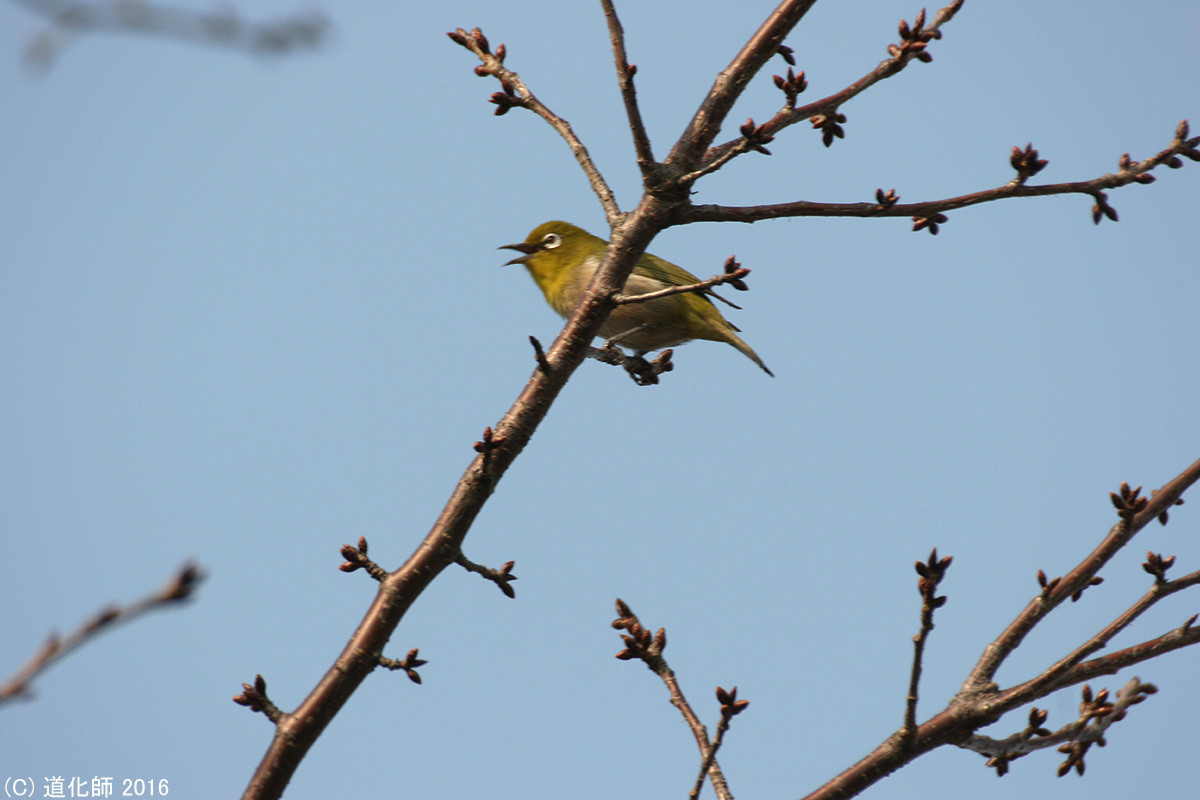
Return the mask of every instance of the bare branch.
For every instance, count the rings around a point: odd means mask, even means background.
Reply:
[[[611,0],[601,0],[607,22],[619,84],[633,139],[638,166],[644,175],[648,174],[655,165],[652,149],[641,115],[637,100],[633,79],[636,72],[636,65],[629,63],[625,46],[623,29]]]
[[[665,161],[683,172],[691,172],[702,166],[702,158],[716,136],[730,110],[748,84],[770,57],[776,54],[785,37],[814,4],[816,0],[783,0],[758,29],[731,62],[717,77],[708,94]]]
[[[18,0],[22,5],[51,20],[51,26],[36,37],[27,49],[26,59],[38,67],[49,67],[67,45],[80,35],[94,32],[117,33],[137,33],[176,39],[195,44],[224,47],[259,55],[277,55],[300,49],[312,49],[323,43],[331,26],[327,18],[320,13],[310,12],[274,21],[254,23],[243,20],[232,9],[224,8],[208,13],[141,2],[121,2],[117,0],[86,2],[70,0]]]
[[[910,740],[916,735],[916,714],[924,648],[929,634],[933,629],[933,612],[944,605],[948,598],[935,594],[952,561],[951,555],[939,560],[935,547],[926,562],[916,562],[916,570],[919,576],[918,589],[922,598],[922,603],[919,632],[914,638],[914,652],[910,675],[910,679],[903,724],[900,733],[903,738]]]
[[[1057,606],[1083,589],[1094,578],[1096,574],[1138,531],[1175,502],[1184,490],[1200,479],[1200,459],[1145,502],[1137,512],[1120,521],[1109,533],[1097,548],[1069,573],[1032,601],[993,643],[989,645],[964,685],[964,691],[978,691],[989,685],[999,667],[1035,625]],[[1034,699],[1035,692],[1028,692],[1027,701]],[[1049,683],[1049,679],[1033,679]]]
[[[496,77],[504,91],[492,95],[491,102],[497,105],[496,115],[503,115],[512,107],[521,107],[532,111],[549,123],[567,143],[601,203],[610,226],[614,226],[623,218],[614,195],[593,161],[587,149],[575,133],[569,122],[552,111],[534,95],[517,73],[504,66],[506,48],[504,44],[499,45],[493,54],[486,38],[478,28],[469,31],[459,28],[447,34],[453,41],[475,54],[482,63],[474,69],[477,75]]]
[[[694,284],[671,286],[652,292],[636,295],[630,295],[618,294],[612,298],[613,302],[618,305],[642,303],[678,294],[689,293],[701,293],[707,296],[716,298],[735,308],[741,308],[710,291],[712,287],[728,283],[732,284],[739,282],[752,271],[744,267],[739,267],[731,271]]]
[[[955,0],[940,10],[928,26],[924,26],[924,11],[918,18],[918,23],[911,27],[904,21],[900,22],[901,45],[889,45],[890,56],[861,78],[840,91],[801,107],[795,107],[795,100],[802,88],[804,74],[800,73],[800,82],[779,79],[775,82],[785,94],[786,103],[762,128],[763,133],[773,135],[791,125],[804,120],[812,120],[815,128],[823,129],[824,145],[829,146],[834,138],[842,138],[838,125],[846,119],[838,111],[844,104],[875,84],[902,71],[913,58],[927,62],[932,58],[925,48],[929,40],[941,37],[940,28],[954,17],[965,0]],[[690,180],[717,169],[733,157],[747,150],[743,137],[711,148],[705,153],[697,170],[684,179]]]
[[[42,673],[58,661],[94,637],[120,623],[127,622],[156,609],[175,606],[189,599],[205,577],[199,566],[186,561],[162,587],[124,607],[115,605],[107,606],[63,638],[52,633],[40,649],[31,656],[24,665],[0,685],[0,705],[15,699],[29,699],[32,695],[32,683]]]
[[[702,759],[702,775],[707,774],[718,797],[724,800],[733,800],[716,758],[716,743],[710,742],[706,729],[686,699],[672,670],[662,655],[666,645],[665,629],[661,628],[654,634],[644,627],[626,603],[618,598],[616,602],[618,618],[611,623],[614,629],[627,631],[621,635],[625,648],[614,656],[621,660],[640,660],[665,683],[670,693],[670,701],[680,712],[695,737]],[[749,701],[736,701],[736,687],[731,695],[722,689],[718,689],[718,698],[722,705],[722,720],[727,728],[729,719],[745,708]],[[699,791],[694,790],[693,798]]]
[[[1149,172],[1163,165],[1176,169],[1183,164],[1178,156],[1200,161],[1200,154],[1193,156],[1200,138],[1188,139],[1185,120],[1177,129],[1176,137],[1166,149],[1143,161],[1134,162],[1126,155],[1119,159],[1118,171],[1084,181],[1029,186],[1025,181],[1031,173],[1028,168],[1017,167],[1018,177],[1001,186],[951,198],[913,203],[897,203],[894,194],[885,203],[878,198],[874,203],[826,203],[807,201],[751,206],[698,205],[679,210],[676,223],[733,221],[748,222],[787,217],[912,217],[918,220],[935,220],[943,212],[1001,199],[1069,194],[1086,194],[1096,199],[1096,209],[1106,209],[1103,215],[1115,220],[1117,214],[1107,204],[1104,190],[1121,187],[1133,183],[1150,183],[1155,179]],[[1098,211],[1094,210],[1093,217],[1098,222]],[[1038,152],[1034,150],[1031,155],[1036,159]]]

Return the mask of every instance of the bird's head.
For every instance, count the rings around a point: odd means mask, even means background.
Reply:
[[[602,257],[607,242],[572,224],[560,221],[551,221],[542,224],[531,231],[524,242],[504,245],[497,249],[511,249],[522,253],[504,265],[519,264],[526,266],[536,279],[558,276],[565,272],[579,267],[590,259]]]

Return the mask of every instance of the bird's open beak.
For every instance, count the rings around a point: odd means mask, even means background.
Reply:
[[[506,266],[516,264],[525,264],[528,257],[540,249],[538,245],[526,243],[505,244],[496,249],[508,249],[517,250],[525,255],[513,259],[503,265]]]

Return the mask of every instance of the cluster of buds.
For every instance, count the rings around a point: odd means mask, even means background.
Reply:
[[[399,661],[381,656],[378,657],[378,663],[385,668],[392,670],[400,670],[404,671],[409,679],[416,684],[421,684],[422,680],[416,668],[427,664],[427,660],[418,658],[418,652],[419,648],[412,648],[408,653],[403,661]]]
[[[486,456],[503,445],[506,437],[495,432],[490,426],[486,426],[482,437],[482,441],[477,441],[473,444],[473,448],[476,452]]]
[[[748,286],[742,279],[750,273],[749,269],[741,266],[734,256],[729,256],[724,264],[724,274],[728,277],[722,282],[739,291],[748,291]]]
[[[926,228],[933,236],[938,234],[940,225],[948,221],[947,215],[941,212],[927,216],[914,216],[912,230],[915,232]]]
[[[1048,710],[1033,707],[1029,713],[1027,724],[1024,730],[1020,732],[1019,736],[1022,741],[1027,741],[1035,737],[1044,737],[1052,735],[1052,732],[1043,726],[1048,718]],[[1021,755],[1008,752],[993,755],[986,763],[987,767],[995,769],[998,777],[1004,776],[1008,771],[1010,762]]]
[[[937,30],[924,30],[926,13],[923,8],[916,17],[912,27],[904,19],[899,23],[898,30],[901,40],[900,45],[892,44],[888,46],[888,53],[897,60],[905,61],[909,58],[915,58],[925,63],[932,62],[932,56],[926,49],[929,41],[941,38],[941,32]]]
[[[511,599],[515,598],[515,590],[511,585],[511,581],[517,580],[517,576],[513,575],[512,571],[515,565],[515,561],[511,560],[501,566],[499,570],[494,570],[486,576],[498,585],[503,594]]]
[[[741,713],[749,705],[750,701],[737,699],[737,686],[727,691],[719,686],[716,689],[716,697],[720,705],[720,712],[723,721],[727,722],[733,717]]]
[[[835,111],[827,114],[819,114],[811,117],[809,121],[814,129],[822,130],[822,140],[825,147],[829,147],[835,138],[844,138],[845,134],[841,124],[846,122],[847,118],[844,114]]]
[[[359,569],[364,569],[374,578],[381,581],[388,574],[384,569],[367,557],[368,546],[366,538],[361,535],[356,546],[346,544],[342,545],[339,552],[346,561],[338,566],[340,570],[347,573],[353,572]]]
[[[804,71],[796,73],[789,66],[786,76],[774,75],[773,79],[776,86],[785,94],[787,107],[790,108],[794,106],[797,96],[806,90],[807,83]]]
[[[665,629],[661,628],[653,634],[643,626],[625,602],[618,598],[616,602],[618,617],[611,624],[614,629],[628,631],[620,636],[625,648],[615,655],[616,659],[625,660],[641,659],[652,669],[664,668],[661,657],[666,645]]]
[[[1041,590],[1040,595],[1043,600],[1048,599],[1051,594],[1057,589],[1061,582],[1062,578],[1058,577],[1052,579],[1048,579],[1044,571],[1039,569],[1037,575],[1037,579]],[[1078,601],[1081,597],[1084,590],[1088,587],[1103,584],[1104,578],[1097,576],[1092,576],[1083,587],[1072,594],[1071,598],[1072,602]]]
[[[243,693],[232,698],[235,703],[248,707],[253,711],[261,712],[275,723],[282,718],[283,712],[271,702],[267,696],[267,692],[265,680],[261,675],[257,675],[253,685],[242,683]]]
[[[1149,499],[1140,495],[1141,487],[1131,489],[1127,482],[1121,482],[1119,493],[1110,493],[1111,502],[1118,511],[1118,516],[1128,522],[1132,521],[1136,514],[1145,509],[1148,504]]]
[[[882,188],[877,188],[875,195],[875,199],[881,210],[887,210],[896,204],[899,200],[899,196],[894,188],[889,190],[885,193]]]
[[[1058,767],[1057,774],[1061,778],[1073,769],[1081,776],[1085,770],[1084,756],[1093,743],[1103,746],[1107,743],[1102,736],[1098,736],[1093,740],[1080,739],[1066,743],[1059,747],[1058,751],[1065,754],[1068,758]],[[1089,685],[1085,684],[1082,689],[1082,699],[1080,705],[1080,721],[1084,723],[1113,714],[1114,706],[1109,700],[1109,693],[1107,689],[1100,691],[1094,698]],[[1144,698],[1139,696],[1133,699],[1131,703],[1141,702]],[[1151,693],[1156,690],[1150,685]]]
[[[1149,184],[1156,181],[1156,177],[1146,172],[1136,172],[1142,166],[1141,162],[1133,161],[1128,153],[1124,153],[1119,159],[1118,165],[1120,172],[1124,173],[1133,172],[1131,176],[1131,180],[1140,184]]]
[[[1023,184],[1031,177],[1039,172],[1048,165],[1048,160],[1039,159],[1038,151],[1032,147],[1032,143],[1028,143],[1024,149],[1014,146],[1010,158],[1010,163],[1017,173],[1017,182]]]
[[[1160,585],[1166,582],[1166,573],[1173,565],[1175,561],[1175,556],[1164,557],[1160,554],[1155,553],[1151,551],[1147,553],[1147,560],[1142,565],[1143,569],[1155,578],[1155,583]]]
[[[1101,191],[1097,191],[1092,195],[1096,201],[1092,208],[1092,216],[1094,224],[1098,224],[1103,218],[1107,218],[1114,222],[1118,221],[1118,215],[1115,209],[1107,201],[1107,194]]]
[[[746,123],[741,126],[739,130],[748,148],[762,153],[768,155],[772,154],[764,145],[772,141],[774,137],[768,133],[766,124],[762,125],[756,126],[753,119],[747,119]]]
[[[1185,119],[1180,122],[1175,131],[1176,137],[1172,148],[1174,152],[1196,162],[1200,162],[1200,137],[1189,138],[1189,122]],[[1177,155],[1173,155],[1164,162],[1169,168],[1178,169],[1184,165]]]
[[[936,590],[938,585],[944,578],[953,558],[949,556],[939,559],[936,548],[934,548],[926,562],[915,562],[915,569],[919,576],[918,589],[925,604],[931,608],[941,607],[948,599],[944,596],[936,596]]]
[[[498,106],[494,113],[498,116],[506,114],[512,107],[525,107],[526,102],[518,93],[511,79],[511,73],[502,67],[507,53],[506,46],[502,43],[492,52],[490,44],[480,28],[476,27],[469,32],[462,28],[446,33],[453,41],[474,53],[483,62],[474,68],[475,74],[481,77],[495,76],[500,82],[503,91],[492,94],[488,101]]]
[[[1161,525],[1166,525],[1169,519],[1168,510],[1164,509],[1158,516],[1157,519]],[[1184,505],[1184,498],[1178,498],[1170,505],[1172,506]],[[1158,490],[1152,490],[1151,497],[1157,494]]]

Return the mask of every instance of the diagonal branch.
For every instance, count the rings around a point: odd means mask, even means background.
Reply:
[[[624,31],[611,0],[602,0],[613,51],[615,66],[635,148],[637,163],[643,175],[647,175],[655,163],[652,150],[637,101],[636,92],[633,82],[636,66],[628,62],[624,39]]]
[[[593,161],[588,150],[573,130],[569,122],[552,111],[534,95],[518,74],[504,66],[506,47],[502,43],[492,53],[487,39],[478,28],[469,31],[459,28],[448,34],[451,39],[476,55],[482,63],[475,68],[476,75],[495,76],[504,91],[493,94],[491,101],[497,105],[496,115],[502,115],[512,107],[521,107],[532,111],[549,123],[567,143],[601,203],[610,226],[615,226],[622,216],[614,195]]]
[[[1083,589],[1103,566],[1147,524],[1170,507],[1186,489],[1200,479],[1200,459],[1154,495],[1144,510],[1123,519],[1112,528],[1100,545],[1069,573],[1031,602],[993,643],[988,645],[964,686],[963,691],[981,690],[991,683],[996,672],[1004,661],[1020,644],[1033,627],[1056,607]]]
[[[731,693],[718,688],[717,696],[722,705],[722,723],[718,731],[718,737],[710,741],[705,727],[685,697],[673,671],[662,654],[667,642],[665,629],[661,628],[653,634],[641,624],[638,618],[624,601],[619,598],[615,601],[619,617],[612,622],[612,628],[627,631],[621,635],[625,648],[615,655],[620,660],[640,660],[663,681],[669,691],[670,701],[680,712],[696,740],[702,759],[700,775],[690,796],[695,798],[706,773],[710,780],[718,797],[722,800],[732,800],[732,796],[716,758],[716,752],[730,719],[748,705],[748,701],[736,699],[736,686]]]
[[[918,46],[891,46],[892,55],[861,78],[840,91],[801,107],[794,107],[794,96],[789,94],[787,103],[768,121],[761,126],[761,133],[772,136],[790,125],[819,117],[831,117],[844,104],[877,83],[899,73],[915,58],[926,61],[931,59],[921,42]],[[684,179],[693,181],[700,176],[717,170],[733,157],[750,149],[744,136],[710,148],[704,155],[697,170]],[[950,4],[940,10],[929,25],[917,25],[915,30],[908,28],[907,23],[902,23],[901,33],[925,35],[929,38],[940,38],[940,28],[957,14],[965,0],[953,0]],[[916,39],[905,38],[906,44],[918,44]],[[918,20],[923,22],[924,11]]]
[[[720,74],[665,162],[687,173],[699,166],[704,153],[715,138],[729,112],[748,84],[770,57],[775,54],[786,36],[817,0],[783,0],[758,29],[726,68]]]
[[[15,699],[28,698],[32,693],[32,683],[41,674],[64,657],[101,633],[122,622],[127,622],[152,610],[177,605],[189,599],[205,576],[198,565],[186,561],[163,586],[142,598],[124,606],[112,605],[103,609],[66,636],[51,635],[39,650],[32,655],[23,666],[0,685],[0,705]]]
[[[1025,635],[1053,608],[1084,590],[1093,580],[1098,569],[1140,529],[1175,505],[1184,491],[1200,480],[1200,461],[1195,462],[1150,497],[1141,497],[1138,491],[1122,487],[1120,512],[1123,517],[1095,551],[1064,577],[1043,583],[1043,593],[1028,605],[987,649],[960,691],[943,710],[917,727],[915,733],[901,728],[862,759],[807,796],[807,800],[846,800],[923,754],[947,744],[971,745],[976,731],[1017,708],[1067,686],[1107,674],[1178,649],[1200,643],[1200,628],[1193,625],[1195,617],[1176,629],[1154,639],[1087,661],[1070,665],[1049,682],[1036,679],[1002,692],[990,679],[1001,662],[1018,646]],[[1155,593],[1157,599],[1200,583],[1200,573],[1194,573],[1168,583],[1163,581]],[[1077,768],[1089,743],[1075,741],[1066,765]],[[1158,580],[1169,560],[1160,559],[1152,566]],[[1122,617],[1142,611],[1140,602],[1108,628],[1121,626]],[[1040,727],[1033,714],[1026,734],[1035,735]],[[1092,702],[1091,691],[1084,689],[1085,702]],[[991,766],[1002,768],[1003,758]],[[1099,710],[1101,697],[1093,698]]]

